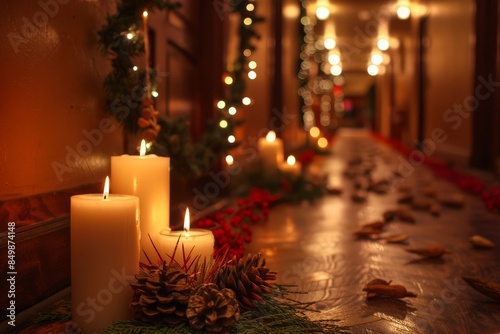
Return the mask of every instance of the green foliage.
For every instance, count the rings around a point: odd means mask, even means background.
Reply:
[[[98,31],[99,41],[103,53],[111,58],[112,71],[104,79],[104,88],[109,112],[114,115],[117,120],[121,122],[126,130],[132,133],[137,132],[138,128],[137,121],[144,106],[142,101],[146,94],[145,69],[133,70],[134,64],[133,58],[144,54],[144,40],[141,32],[142,26],[142,14],[145,9],[149,11],[168,9],[175,9],[181,5],[177,2],[171,2],[167,0],[121,0],[117,5],[117,12],[107,17],[106,24]],[[151,76],[151,86],[155,86],[154,76]],[[126,38],[129,32],[133,38]]]

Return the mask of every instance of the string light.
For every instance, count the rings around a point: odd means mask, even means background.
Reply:
[[[229,135],[227,139],[229,143],[234,143],[235,141],[236,140],[234,135]]]
[[[318,147],[322,148],[326,148],[328,145],[328,140],[326,138],[322,137],[320,138],[319,138],[317,143],[318,145]]]
[[[228,113],[231,115],[235,115],[237,111],[238,110],[234,107],[230,107],[228,110]]]
[[[333,65],[330,70],[332,75],[337,76],[341,74],[342,72],[342,67],[338,64],[334,65]]]
[[[328,38],[324,40],[324,47],[329,50],[330,50],[334,49],[336,45],[336,41],[332,38]]]
[[[316,10],[316,17],[320,20],[325,20],[329,17],[330,13],[330,11],[328,7],[328,0],[319,0],[318,3]]]
[[[250,12],[254,10],[255,8],[255,6],[253,4],[249,3],[246,7],[247,11],[251,11]]]
[[[156,91],[152,91],[151,94],[153,97],[157,98],[159,95],[160,94]]]
[[[251,104],[251,99],[248,97],[244,97],[242,100],[242,102],[243,104],[248,106],[249,105]]]
[[[143,12],[143,17],[148,17],[148,13],[145,9]]]
[[[248,63],[248,67],[251,69],[255,69],[257,67],[257,63],[255,61],[251,61]]]
[[[127,39],[131,40],[134,36],[134,34],[130,32],[131,33],[127,33],[126,38],[127,36]]]
[[[331,53],[328,57],[328,61],[331,65],[335,65],[340,63],[340,55],[338,53],[334,52],[335,53]]]
[[[221,120],[219,123],[219,126],[222,128],[227,128],[228,124],[229,123],[225,120]]]
[[[372,76],[376,76],[379,72],[379,67],[377,65],[371,64],[367,67],[367,70],[368,74]]]
[[[250,80],[254,80],[257,76],[256,72],[252,70],[253,71],[250,71],[248,72],[248,76]]]
[[[371,56],[371,62],[376,65],[378,65],[382,64],[383,60],[383,58],[382,54],[378,52],[374,52]]]
[[[234,159],[232,155],[227,155],[225,159],[228,166],[229,164],[229,166],[233,165],[234,161]]]
[[[217,106],[219,109],[224,109],[224,108],[226,104],[223,100],[219,100],[221,101],[218,101]]]
[[[226,76],[224,80],[225,84],[227,85],[231,85],[233,82],[233,78],[229,76]]]
[[[311,136],[311,137],[316,138],[320,135],[320,131],[318,127],[314,126],[309,130],[309,132]]]
[[[243,51],[243,55],[247,57],[249,57],[252,53],[250,49],[246,49]]]
[[[138,67],[137,66],[133,66],[132,70],[133,68],[133,71],[137,71],[138,69]]]
[[[244,19],[243,22],[244,24],[248,26],[252,24],[252,19],[248,17]]]
[[[381,51],[385,51],[389,49],[390,44],[388,38],[386,37],[379,37],[377,41],[377,46]]]
[[[405,0],[399,0],[397,4],[396,14],[399,19],[404,20],[408,19],[410,17],[411,13],[410,5],[409,1]]]

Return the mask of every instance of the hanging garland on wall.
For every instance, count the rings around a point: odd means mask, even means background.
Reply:
[[[155,87],[156,82],[154,69],[149,68],[149,65],[139,66],[134,62],[140,57],[148,53],[146,28],[148,11],[161,10],[174,10],[181,5],[177,2],[171,2],[167,0],[121,0],[117,5],[117,12],[107,18],[106,23],[98,33],[101,46],[105,54],[111,58],[112,69],[103,82],[109,112],[121,123],[126,131],[133,134],[142,130],[145,138],[155,142],[150,146],[153,153],[171,158],[172,172],[183,170],[182,175],[198,177],[209,171],[214,161],[230,149],[239,145],[233,134],[235,127],[241,124],[241,120],[235,120],[234,116],[240,107],[251,103],[251,99],[245,96],[246,84],[245,74],[251,79],[255,77],[256,62],[249,62],[249,57],[256,48],[253,39],[260,38],[253,25],[265,20],[256,14],[256,1],[244,0],[232,0],[228,8],[224,7],[224,11],[238,14],[240,18],[238,30],[240,40],[238,45],[237,56],[228,73],[222,78],[228,87],[225,98],[217,103],[217,114],[215,118],[207,122],[206,130],[197,144],[192,142],[187,118],[170,119],[159,116],[159,112],[154,109]]]

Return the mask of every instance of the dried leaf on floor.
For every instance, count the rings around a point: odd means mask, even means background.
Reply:
[[[390,285],[391,281],[388,282],[382,279],[377,279],[372,280],[366,284],[362,291],[367,291],[367,299],[379,298],[380,297],[395,298],[416,297],[416,294],[407,290],[404,286],[400,285]]]
[[[479,248],[487,249],[491,249],[495,247],[495,244],[490,240],[486,238],[479,235],[474,235],[474,236],[470,238],[470,240],[474,247]]]
[[[462,277],[463,280],[473,288],[484,295],[497,301],[500,301],[500,284],[497,283],[490,280],[473,277]]]
[[[450,252],[445,249],[441,246],[435,245],[437,246],[433,246],[422,248],[406,249],[407,252],[419,255],[420,256],[427,258],[438,258],[445,254],[450,253]]]

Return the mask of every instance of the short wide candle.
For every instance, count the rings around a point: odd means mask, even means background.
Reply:
[[[149,257],[152,260],[156,259],[156,253],[148,235],[150,235],[156,245],[157,240],[155,240],[160,231],[169,227],[170,207],[170,159],[165,157],[159,157],[152,154],[150,155],[133,156],[125,155],[111,157],[111,193],[135,195],[139,197],[140,205],[141,237],[141,248]],[[148,263],[145,255],[141,252],[141,262]]]
[[[213,234],[210,230],[198,229],[190,229],[189,210],[186,210],[184,225],[184,231],[175,231],[165,230],[160,233],[159,246],[160,256],[169,263],[172,256],[174,257],[174,261],[178,263],[181,267],[190,264],[198,258],[198,263],[201,265],[204,261],[208,264],[213,255],[215,240]],[[189,257],[189,261],[185,264],[185,258]]]
[[[132,295],[132,291],[129,285],[130,281],[139,270],[139,201],[137,197],[125,195],[109,195],[105,200],[102,194],[72,195],[71,202],[70,232],[71,236],[71,292],[73,321],[81,328],[82,332],[100,332],[114,321],[130,318],[131,314],[129,306]]]

